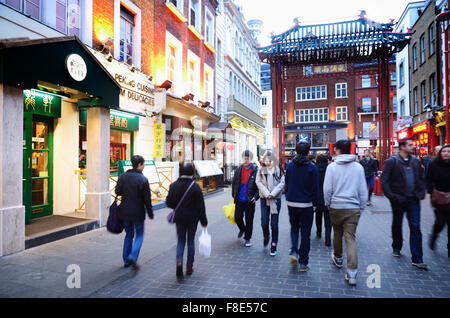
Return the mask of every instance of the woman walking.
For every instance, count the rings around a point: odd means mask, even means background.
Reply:
[[[166,203],[169,208],[176,209],[174,218],[176,226],[178,240],[176,258],[176,274],[178,278],[183,277],[183,258],[186,241],[188,249],[187,258],[186,275],[191,275],[193,272],[193,267],[195,251],[195,242],[194,240],[199,220],[205,230],[208,223],[205,210],[205,205],[202,191],[194,179],[194,168],[192,163],[180,163],[180,176],[177,181],[170,185],[168,195],[166,199]]]
[[[434,160],[429,163],[427,173],[428,190],[431,195],[436,218],[429,244],[431,249],[434,251],[436,239],[447,223],[448,241],[447,247],[448,251],[448,257],[450,257],[450,188],[450,143],[441,148]],[[442,201],[446,201],[447,204],[442,205]]]
[[[258,171],[256,178],[256,184],[259,190],[259,194],[261,199],[261,222],[264,238],[264,248],[268,245],[270,240],[269,225],[270,220],[272,234],[272,238],[270,255],[274,257],[277,253],[279,215],[281,207],[281,196],[285,183],[285,179],[283,170],[279,166],[272,152],[269,151],[265,153],[263,160],[263,166]]]
[[[323,188],[325,174],[328,164],[328,160],[327,156],[323,155],[318,155],[316,161],[316,165],[318,169],[319,183],[319,197],[317,205],[315,208],[315,219],[317,232],[316,233],[318,238],[321,238],[322,234],[322,214],[325,221],[325,245],[330,247],[331,243],[331,230],[332,228],[328,208],[325,206]]]

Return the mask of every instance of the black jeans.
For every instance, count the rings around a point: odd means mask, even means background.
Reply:
[[[292,207],[288,206],[290,222],[291,226],[291,241],[292,245],[291,250],[299,254],[298,262],[301,264],[307,265],[309,260],[310,242],[310,237],[311,231],[314,215],[313,207],[304,208],[300,208]],[[299,231],[300,233],[301,239],[300,248],[298,243],[299,239]]]
[[[322,215],[325,221],[325,229],[326,233],[331,233],[331,227],[332,229],[331,222],[329,212],[327,208],[324,208],[322,209],[319,208],[315,210],[316,217],[315,215],[315,219],[316,227],[318,233],[321,233],[322,231]]]
[[[281,207],[281,198],[276,199],[276,205],[278,214],[271,214],[270,210],[270,206],[267,206],[267,202],[266,199],[261,199],[261,224],[263,232],[264,238],[265,239],[269,240],[270,236],[269,227],[269,219],[270,223],[272,232],[272,243],[278,243],[278,231],[279,215]]]
[[[450,251],[450,211],[442,210],[438,209],[434,209],[436,219],[433,228],[432,235],[434,239],[436,239],[438,235],[444,228],[447,223],[447,231],[448,237],[447,246]]]
[[[255,211],[255,203],[243,203],[238,201],[235,205],[235,219],[236,223],[240,230],[245,232],[244,240],[250,240],[252,236],[253,227],[253,223]],[[245,217],[245,225],[244,222],[244,215]]]

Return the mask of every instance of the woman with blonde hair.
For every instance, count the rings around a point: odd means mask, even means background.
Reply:
[[[272,236],[270,255],[274,257],[277,253],[279,215],[281,207],[281,196],[285,183],[284,171],[279,167],[278,162],[272,151],[268,151],[263,155],[262,166],[258,171],[256,178],[256,184],[259,190],[259,194],[261,199],[261,222],[264,238],[264,248],[268,245],[270,240],[269,221],[271,226]]]

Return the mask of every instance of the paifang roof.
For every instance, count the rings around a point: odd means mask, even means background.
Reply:
[[[270,63],[275,63],[279,61],[286,63],[312,63],[350,60],[359,61],[377,58],[381,50],[390,55],[403,49],[409,42],[412,33],[396,33],[392,32],[393,24],[381,24],[363,18],[357,20],[333,23],[302,26],[298,25],[279,35],[272,36],[272,44],[265,47],[259,48],[259,54],[263,62]]]

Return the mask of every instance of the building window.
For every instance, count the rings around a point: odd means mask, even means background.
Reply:
[[[363,112],[372,112],[371,98],[370,97],[368,98],[362,98],[362,108]]]
[[[435,74],[432,74],[429,79],[430,85],[430,91],[431,101],[431,105],[434,106],[437,104],[436,87]]]
[[[394,95],[392,100],[393,108],[393,112],[397,112],[397,97],[398,96]]]
[[[287,110],[284,110],[284,124],[287,124]]]
[[[68,35],[75,35],[79,37],[80,37],[81,33],[81,11],[80,0],[68,0]]]
[[[421,94],[422,106],[422,110],[426,110],[423,108],[425,108],[426,102],[426,83],[424,80],[421,84]]]
[[[173,83],[175,83],[176,79],[176,48],[171,46],[169,46],[168,66],[168,79]],[[173,84],[171,90],[173,93]]]
[[[336,91],[335,97],[338,98],[347,98],[347,83],[338,83],[337,82],[335,91]]]
[[[205,8],[205,40],[211,45],[215,44],[214,43],[214,22],[212,14]]]
[[[371,87],[371,80],[370,75],[363,75],[361,79],[362,79],[362,86],[360,86],[364,88]]]
[[[204,97],[205,101],[209,101],[210,102],[212,107],[214,97],[213,94],[213,71],[210,67],[205,64],[204,67]]]
[[[181,0],[167,0],[167,3],[172,3],[177,9],[182,15],[183,13],[183,2],[185,1]]]
[[[287,100],[287,90],[288,89],[284,88],[284,101],[286,104]]]
[[[200,30],[201,29],[200,18],[200,1],[198,0],[190,0],[190,17],[189,22],[190,20],[190,25],[194,26],[197,30]]]
[[[37,20],[41,20],[41,15],[42,5],[40,0],[24,0],[24,14],[27,15],[28,15]]]
[[[425,38],[423,33],[422,36],[420,38],[420,62],[422,65],[425,61]]]
[[[64,0],[56,0],[56,29],[60,31],[61,32],[66,33],[66,11],[67,13],[66,6],[66,1]]]
[[[134,23],[134,14],[121,5],[120,10],[120,55],[119,60],[126,63],[130,65],[134,62],[132,60],[133,52],[133,32],[135,24]]]
[[[343,106],[341,107],[336,107],[336,121],[346,121],[348,119],[347,112],[347,106]]]
[[[295,110],[295,122],[298,123],[305,123],[324,122],[328,122],[328,108],[315,108],[313,109],[299,109]]]
[[[429,54],[430,56],[434,54],[435,50],[435,29],[434,24],[431,24],[428,31],[429,39]]]
[[[414,44],[413,47],[413,55],[412,53],[413,57],[413,69],[414,71],[417,70],[417,44]]]
[[[418,113],[418,93],[417,88],[416,86],[413,90],[414,107],[414,114],[417,115]]]
[[[166,49],[165,53],[166,59],[166,79],[172,81],[172,86],[169,91],[180,96],[186,95],[186,91],[180,91],[185,87],[179,84],[182,82],[181,74],[182,66],[182,46],[181,42],[177,39],[170,33],[166,31]],[[197,77],[200,78],[200,75]]]
[[[216,55],[217,61],[217,65],[220,66],[221,66],[222,62],[221,64],[222,56],[222,44],[220,40],[218,40],[217,43],[217,57]]]
[[[397,82],[397,76],[396,72],[392,72],[391,75],[391,85],[394,85],[395,86]]]
[[[326,85],[322,85],[320,86],[300,87],[296,88],[296,101],[303,101],[318,100],[322,100],[327,98],[327,89]]]
[[[23,11],[22,10],[21,6],[22,0],[2,0],[1,2],[6,4],[6,5],[11,7],[19,11]]]
[[[267,97],[262,97],[261,102],[261,103],[263,106],[267,105]]]
[[[403,98],[400,102],[400,111],[399,116],[404,116],[405,114],[405,101]]]
[[[401,62],[399,68],[399,80],[400,84],[399,82],[400,87],[404,85],[405,83],[405,75],[404,64],[405,63]]]

